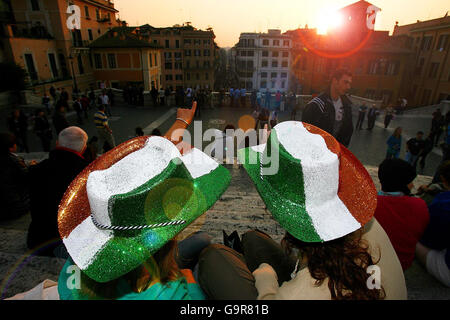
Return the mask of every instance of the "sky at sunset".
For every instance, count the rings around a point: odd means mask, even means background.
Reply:
[[[328,19],[324,19],[330,12],[355,2],[357,0],[280,0],[276,1],[270,0],[134,0],[114,0],[115,6],[120,12],[119,16],[122,20],[126,20],[130,26],[142,25],[147,23],[155,27],[165,27],[189,21],[197,28],[204,30],[208,27],[212,27],[216,36],[216,42],[221,47],[232,47],[238,40],[241,32],[267,32],[267,29],[280,29],[284,31],[304,27],[306,23],[311,28],[322,28]],[[377,15],[375,30],[388,30],[392,32],[396,20],[401,25],[442,17],[450,8],[450,0],[375,0],[370,2],[383,10]]]

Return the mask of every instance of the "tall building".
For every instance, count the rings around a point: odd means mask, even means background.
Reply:
[[[214,64],[218,48],[214,41],[215,37],[214,33],[211,28],[205,31],[196,29],[188,23],[187,25],[162,28],[158,28],[147,25],[139,27],[140,34],[148,41],[162,47],[162,72],[160,82],[163,88],[170,87],[175,90],[178,87],[207,88],[214,89]]]
[[[413,60],[410,68],[407,95],[410,101],[417,105],[429,105],[438,103],[442,100],[446,100],[450,99],[450,46],[449,42],[450,34],[450,17],[447,13],[441,18],[425,21],[418,21],[412,24],[402,26],[396,25],[393,32],[393,36],[405,36],[410,37],[413,54]]]
[[[273,29],[265,33],[241,33],[238,43],[233,48],[236,59],[236,68],[239,78],[239,86],[248,90],[259,89],[265,90],[286,92],[289,87],[289,78],[291,62],[291,57],[290,50],[292,47],[291,35],[281,34],[281,30]]]
[[[0,35],[5,59],[15,62],[23,67],[27,71],[32,88],[37,94],[41,94],[51,86],[58,87],[65,87],[70,93],[74,87],[83,91],[96,83],[93,73],[93,61],[88,47],[89,43],[106,33],[109,29],[122,24],[116,18],[117,11],[112,1],[106,0],[48,0],[0,0],[3,8],[10,8],[10,15],[3,16]],[[77,16],[77,10],[69,10],[69,4],[79,7],[79,15],[80,29],[68,28],[68,21],[74,22],[72,18]],[[76,25],[69,24],[71,27]]]

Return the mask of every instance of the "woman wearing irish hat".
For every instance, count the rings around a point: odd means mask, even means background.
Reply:
[[[26,292],[17,294],[9,300],[137,299],[141,300],[172,299],[205,299],[204,294],[195,281],[192,271],[184,268],[193,269],[200,251],[209,244],[210,238],[204,233],[196,232],[177,244],[176,236],[207,210],[226,189],[230,181],[229,172],[201,151],[182,141],[183,132],[192,121],[196,106],[195,102],[192,109],[178,109],[176,121],[164,137],[154,136],[143,136],[132,139],[118,146],[93,162],[71,183],[59,206],[58,219],[59,232],[69,255],[68,259],[61,272],[57,283],[48,279]]]
[[[201,253],[199,264],[199,282],[206,294],[216,299],[381,299],[406,299],[406,287],[401,265],[385,232],[373,217],[377,203],[377,193],[371,177],[355,156],[326,132],[306,123],[287,121],[279,124],[273,128],[266,144],[239,150],[237,156],[252,180],[271,214],[286,232],[281,246],[260,231],[250,231],[242,236],[243,255],[221,245],[211,245]],[[220,260],[220,268],[211,269],[212,265]]]
[[[206,243],[195,234],[177,245],[174,237],[209,209],[226,189],[231,178],[227,170],[198,149],[184,147],[181,154],[175,143],[181,140],[180,133],[192,120],[196,105],[190,110],[179,109],[176,122],[165,137],[153,136],[136,137],[118,146],[93,162],[70,185],[61,202],[58,215],[59,232],[70,257],[61,272],[58,282],[58,290],[60,299],[203,299],[204,295],[195,281],[191,271],[183,269],[176,252],[190,245],[189,251],[198,253]]]

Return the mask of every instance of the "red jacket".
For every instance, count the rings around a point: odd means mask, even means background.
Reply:
[[[426,204],[422,199],[406,196],[384,196],[378,195],[378,199],[375,217],[386,232],[394,248],[401,263],[403,270],[405,270],[411,266],[415,256],[415,247],[425,230],[429,222],[429,212]]]

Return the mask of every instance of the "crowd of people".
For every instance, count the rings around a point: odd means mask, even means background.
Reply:
[[[450,132],[449,128],[450,124],[450,110],[444,117],[439,108],[432,114],[431,128],[426,137],[423,131],[418,131],[415,136],[406,141],[406,147],[405,160],[416,170],[418,162],[422,171],[425,169],[425,161],[428,155],[432,152],[433,148],[438,146],[442,149],[443,157],[442,163],[450,159],[450,154],[449,150],[450,142]],[[397,127],[387,141],[388,148],[386,154],[386,159],[399,158],[402,146],[402,127]],[[443,140],[441,140],[442,134],[443,136]]]

